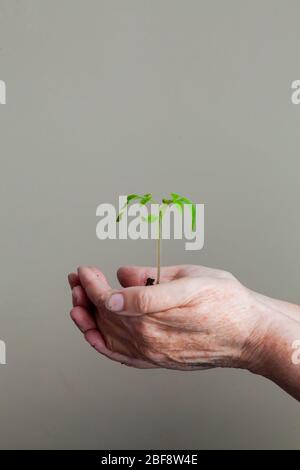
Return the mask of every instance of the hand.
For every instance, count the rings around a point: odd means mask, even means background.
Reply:
[[[69,281],[72,288],[74,307],[71,312],[71,317],[84,334],[87,341],[101,353],[113,360],[140,368],[161,367],[184,370],[202,369],[220,366],[229,367],[251,368],[261,354],[263,341],[271,323],[270,309],[252,292],[241,284],[234,276],[224,271],[189,265],[162,268],[161,277],[161,284],[144,287],[147,277],[155,277],[155,268],[126,267],[118,269],[118,277],[123,289],[114,290],[110,287],[103,273],[96,268],[80,267],[77,274],[73,273],[69,275]]]

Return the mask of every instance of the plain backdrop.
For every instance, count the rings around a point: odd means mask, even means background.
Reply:
[[[251,289],[300,304],[299,281],[299,141],[300,107],[291,103],[291,81],[299,79],[300,1],[292,0],[0,0],[0,78],[7,84],[7,105],[0,105],[0,212],[1,216],[0,261],[0,336],[7,344],[7,365],[0,366],[0,445],[2,449],[83,448],[117,449],[158,448],[299,448],[300,405],[268,380],[240,370],[218,370],[188,373],[159,370],[144,371],[127,368],[103,358],[85,343],[68,316],[72,304],[65,275],[82,263],[100,266],[114,286],[118,286],[115,275],[118,265],[155,263],[154,241],[99,241],[96,237],[96,206],[102,202],[116,203],[119,194],[153,192],[158,198],[175,191],[206,205],[204,250],[192,253],[184,250],[184,241],[171,241],[163,245],[163,264],[194,263],[229,270]]]

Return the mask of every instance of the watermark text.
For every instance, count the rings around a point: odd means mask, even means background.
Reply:
[[[6,85],[5,81],[1,80],[0,81],[0,104],[6,104]]]
[[[293,104],[298,105],[300,104],[300,80],[294,80],[291,85],[291,88],[293,91],[291,96],[291,100]]]
[[[2,340],[0,340],[0,363],[1,365],[5,365],[6,363],[6,343]]]
[[[96,216],[100,218],[96,226],[96,235],[99,240],[112,239],[130,239],[134,240],[143,239],[157,239],[159,236],[159,228],[158,224],[159,214],[161,207],[158,203],[147,206],[138,203],[133,204],[124,211],[122,209],[126,203],[126,196],[119,196],[119,208],[117,209],[111,204],[107,203],[103,203],[98,206],[96,210]],[[190,204],[185,204],[180,212],[175,205],[165,207],[160,229],[161,239],[185,239],[185,250],[201,250],[204,245],[204,204],[195,204],[196,209],[195,226],[193,231],[192,226],[192,212]],[[122,217],[117,224],[117,216],[122,210]]]

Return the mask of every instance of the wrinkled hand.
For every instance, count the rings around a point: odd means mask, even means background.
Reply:
[[[71,317],[82,332],[87,340],[97,351],[111,359],[133,367],[144,368],[160,367],[184,370],[202,369],[220,366],[248,368],[263,339],[265,318],[260,309],[260,303],[256,296],[228,272],[197,266],[188,265],[161,268],[161,284],[146,287],[145,282],[148,277],[155,277],[157,271],[153,268],[125,267],[118,269],[118,278],[123,288],[115,290],[110,287],[103,273],[96,268],[80,267],[77,274],[73,273],[69,275],[69,282],[72,289],[74,307],[71,312]]]

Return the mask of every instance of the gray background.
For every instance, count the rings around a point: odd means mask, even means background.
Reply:
[[[250,287],[268,295],[300,303],[299,284],[299,139],[300,107],[291,104],[291,82],[299,77],[300,5],[298,0],[215,1],[141,0],[0,0],[0,78],[7,82],[7,104],[0,107],[1,300],[0,337],[7,342],[7,366],[0,366],[0,448],[299,448],[300,405],[270,382],[242,371],[222,370],[188,373],[169,371],[141,371],[126,368],[102,358],[84,342],[69,318],[70,296],[65,275],[82,263],[100,266],[114,285],[117,266],[124,264],[154,264],[153,241],[98,241],[95,235],[95,207],[102,202],[116,202],[119,194],[152,191],[158,198],[174,190],[206,204],[206,247],[200,252],[184,252],[183,241],[164,244],[164,264],[195,263],[228,269]]]

